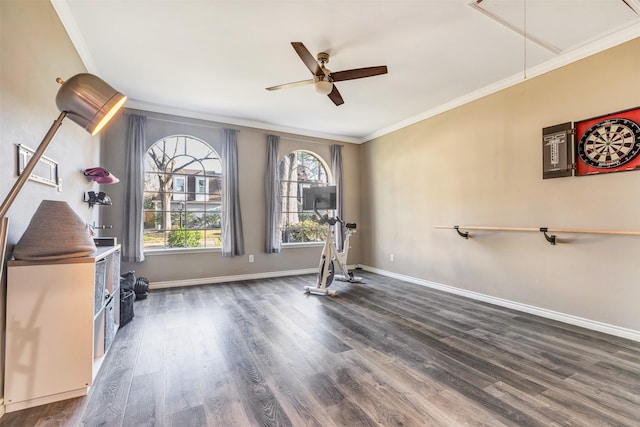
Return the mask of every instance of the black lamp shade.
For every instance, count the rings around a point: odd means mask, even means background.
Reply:
[[[102,127],[106,124],[125,102],[126,97],[96,76],[88,73],[80,73],[63,82],[56,96],[56,102],[58,109],[62,112],[66,112],[68,117],[93,135],[99,132]]]

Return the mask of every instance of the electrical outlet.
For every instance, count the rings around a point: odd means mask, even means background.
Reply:
[[[394,255],[392,252],[390,255],[390,262],[394,262]]]
[[[252,263],[254,262],[254,255],[252,254],[250,255],[249,256],[249,262]]]

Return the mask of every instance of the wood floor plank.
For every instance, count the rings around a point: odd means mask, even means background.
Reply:
[[[548,426],[557,425],[574,425],[578,421],[569,414],[564,413],[560,406],[542,402],[538,399],[522,392],[504,383],[497,383],[490,386],[485,389],[488,393],[502,401],[507,402],[510,406],[518,409],[533,418],[542,425]]]
[[[279,426],[291,426],[292,424],[289,418],[283,410],[273,392],[264,379],[260,371],[253,360],[248,347],[235,334],[230,325],[225,332],[221,333],[223,352],[231,370],[235,383],[244,399],[243,404],[247,414],[253,418],[253,422],[258,425]],[[233,322],[242,321],[236,316],[232,316]]]
[[[63,427],[80,423],[80,417],[87,401],[87,398],[76,398],[69,401],[56,402],[50,405],[44,406],[44,411],[35,425],[38,427]]]
[[[608,411],[604,411],[597,407],[593,406],[593,402],[577,397],[576,394],[571,394],[560,392],[553,390],[549,390],[537,398],[542,402],[562,408],[562,413],[569,415],[576,420],[579,425],[625,426],[632,427],[638,425],[637,420],[630,422],[623,417],[621,417]]]
[[[133,377],[132,383],[126,408],[123,419],[123,424],[127,426],[136,426],[140,427],[145,426],[151,427],[162,423],[165,417],[165,399],[164,376],[164,372],[155,372]]]
[[[629,424],[633,424],[633,420],[637,418],[640,412],[640,407],[638,404],[638,395],[632,397],[624,396],[616,392],[616,390],[610,388],[600,389],[595,389],[583,382],[577,381],[572,378],[565,379],[565,381],[573,391],[572,395],[576,396],[580,400],[586,402],[591,406],[596,407],[600,411],[618,416]]]
[[[95,383],[91,388],[88,404],[84,411],[82,423],[88,425],[121,425],[123,420],[142,335],[142,329],[136,328],[123,328],[114,340],[104,362],[101,370],[96,378]]]
[[[311,397],[306,388],[290,368],[289,360],[286,356],[287,350],[282,353],[279,347],[282,341],[277,339],[274,344],[270,339],[274,332],[275,325],[266,326],[263,322],[252,323],[245,317],[250,313],[255,313],[257,308],[248,301],[244,300],[234,308],[233,320],[238,326],[238,332],[249,346],[251,351],[255,355],[253,359],[261,373],[265,382],[269,386],[288,415],[293,425],[318,426],[328,425],[328,421],[324,416],[321,406],[312,404]],[[272,322],[270,319],[268,323],[277,323],[283,335],[292,325],[288,322]],[[268,309],[268,305],[261,303],[260,308]],[[263,319],[262,315],[257,319]]]
[[[173,427],[206,427],[207,425],[206,417],[203,405],[188,408],[176,413],[171,414],[169,418],[169,425]]]
[[[473,400],[450,389],[444,389],[431,398],[431,402],[441,411],[445,414],[449,420],[445,425],[448,426],[463,426],[467,425],[489,427],[516,426],[516,423],[508,423],[496,416],[485,408],[479,405]]]
[[[592,331],[359,270],[363,284],[336,282],[331,287],[340,293],[334,298],[305,295],[302,287],[315,283],[315,274],[152,290],[147,299],[134,302],[135,318],[118,332],[102,369],[87,396],[6,414],[0,420],[0,426],[283,426],[539,426],[640,426],[640,343]]]
[[[357,402],[370,416],[376,423],[387,426],[400,426],[416,424],[417,421],[432,426],[447,425],[436,418],[436,414],[431,414],[433,408],[428,408],[419,401],[407,398],[407,396],[414,394],[414,390],[405,387],[374,374],[366,367],[354,362],[350,356],[351,351],[341,354],[340,363],[333,364],[334,368],[331,372],[332,377],[340,390],[352,400]]]
[[[538,394],[545,390],[545,387],[540,385],[535,382],[517,375],[493,362],[492,358],[486,358],[478,357],[471,351],[467,352],[458,347],[458,348],[449,345],[444,339],[440,340],[434,338],[428,334],[424,334],[421,329],[412,324],[406,323],[400,318],[386,315],[381,317],[375,316],[374,317],[386,323],[390,323],[395,334],[404,334],[402,338],[408,345],[414,348],[426,347],[480,372],[487,374],[496,381],[503,381],[511,384],[515,387],[530,394]],[[362,312],[362,304],[353,307],[354,311]]]

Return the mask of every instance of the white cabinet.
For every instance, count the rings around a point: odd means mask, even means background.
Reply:
[[[92,256],[44,262],[8,261],[7,273],[6,344],[4,401],[8,412],[83,395],[94,380],[118,328],[119,310],[120,245],[99,248]]]

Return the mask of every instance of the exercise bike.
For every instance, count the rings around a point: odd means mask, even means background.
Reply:
[[[347,260],[350,247],[350,238],[352,234],[356,232],[356,223],[345,223],[338,217],[330,217],[326,214],[322,215],[318,212],[318,206],[321,199],[315,198],[313,202],[313,209],[316,215],[314,219],[318,224],[328,226],[324,245],[319,264],[316,287],[308,286],[304,287],[305,293],[335,296],[337,292],[328,288],[334,280],[358,283],[362,281],[362,277],[356,277],[353,273],[348,270]],[[335,245],[334,232],[336,223],[346,230],[345,235],[343,249],[342,251],[338,251]],[[342,274],[337,276],[335,273],[335,264],[337,264]]]

